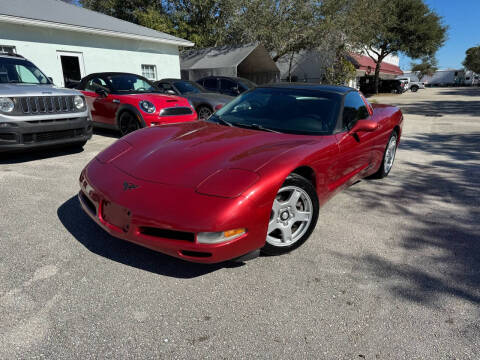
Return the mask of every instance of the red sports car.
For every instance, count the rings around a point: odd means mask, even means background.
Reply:
[[[192,121],[197,119],[197,115],[194,109],[187,99],[176,96],[166,95],[145,78],[134,74],[124,73],[96,73],[85,77],[77,88],[82,91],[90,108],[95,126],[119,129],[123,136],[140,128],[173,123]]]
[[[400,109],[390,106],[369,104],[359,92],[351,88],[314,85],[270,85],[260,87],[241,95],[211,116],[209,120],[170,125],[138,131],[116,142],[93,159],[81,173],[79,198],[85,212],[110,234],[172,256],[195,262],[214,263],[241,257],[259,249],[268,254],[282,254],[297,248],[307,240],[315,227],[321,206],[338,191],[367,176],[384,177],[391,171],[401,134],[403,117]]]

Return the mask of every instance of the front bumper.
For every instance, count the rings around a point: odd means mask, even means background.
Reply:
[[[94,158],[80,177],[80,187],[79,200],[84,211],[99,225],[112,236],[134,243],[171,256],[198,263],[217,263],[240,257],[264,246],[269,215],[271,211],[260,208],[244,198],[229,199],[207,196],[196,193],[194,189],[184,188],[138,180],[122,172],[110,164],[103,164]],[[247,228],[247,234],[233,240],[218,244],[202,244],[197,242],[196,233],[224,231],[236,228]],[[137,186],[128,188],[125,184]]]
[[[82,117],[48,120],[18,121],[10,121],[0,122],[0,152],[8,151],[21,150],[43,147],[49,147],[67,144],[73,144],[85,142],[92,137],[92,123],[87,115]]]

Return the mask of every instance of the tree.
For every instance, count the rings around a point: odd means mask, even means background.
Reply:
[[[423,0],[354,0],[351,8],[352,16],[359,16],[364,19],[364,27],[357,27],[357,33],[352,35],[353,43],[365,49],[376,65],[375,72],[375,90],[378,94],[379,75],[382,61],[390,54],[402,53],[414,59],[426,56],[433,56],[445,41],[447,28],[442,22],[442,18],[425,4]]]
[[[154,6],[161,6],[161,0],[150,1],[148,0],[79,0],[78,2],[84,7],[99,12],[127,21],[138,24],[139,23],[137,14],[147,11],[148,8]]]
[[[428,57],[423,57],[421,62],[419,63],[411,63],[411,71],[415,73],[419,81],[420,81],[426,76],[433,76],[436,71],[438,70],[436,57],[430,56],[426,56]]]
[[[463,63],[466,69],[467,69],[474,72],[475,73],[480,74],[480,46],[476,46],[471,48],[466,51],[466,57]]]

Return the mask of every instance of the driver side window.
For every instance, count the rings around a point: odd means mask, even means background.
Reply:
[[[357,92],[353,91],[346,95],[343,112],[343,125],[344,129],[349,128],[359,120],[368,118],[369,113],[365,104],[363,100]]]
[[[95,92],[96,90],[101,89],[108,89],[107,86],[107,85],[104,80],[98,77],[96,77],[91,79],[86,83],[85,87],[85,91]]]

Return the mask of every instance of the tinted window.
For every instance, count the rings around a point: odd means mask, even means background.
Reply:
[[[221,90],[226,90],[231,91],[237,89],[237,84],[234,82],[230,80],[226,79],[221,79],[220,82],[220,86]]]
[[[174,83],[175,86],[181,94],[192,93],[199,93],[203,91],[203,90],[199,85],[192,82],[183,81],[179,81]]]
[[[331,134],[335,127],[342,97],[338,94],[313,90],[278,88],[258,88],[250,92],[245,93],[226,105],[211,117],[212,121],[219,117],[237,126],[256,124],[271,129],[286,133],[316,135]]]
[[[344,104],[343,115],[343,126],[347,127],[352,124],[361,119],[366,119],[369,115],[367,108],[363,100],[360,95],[356,92],[351,92],[346,95]]]
[[[203,86],[207,89],[213,90],[217,90],[217,79],[215,78],[210,78],[203,80]]]
[[[173,90],[174,92],[174,90],[171,84],[167,83],[157,83],[157,87],[161,90],[165,92],[165,91],[169,90]]]
[[[98,89],[107,88],[107,86],[104,80],[98,77],[94,77],[88,81],[87,82],[85,86],[85,91],[95,92]]]

